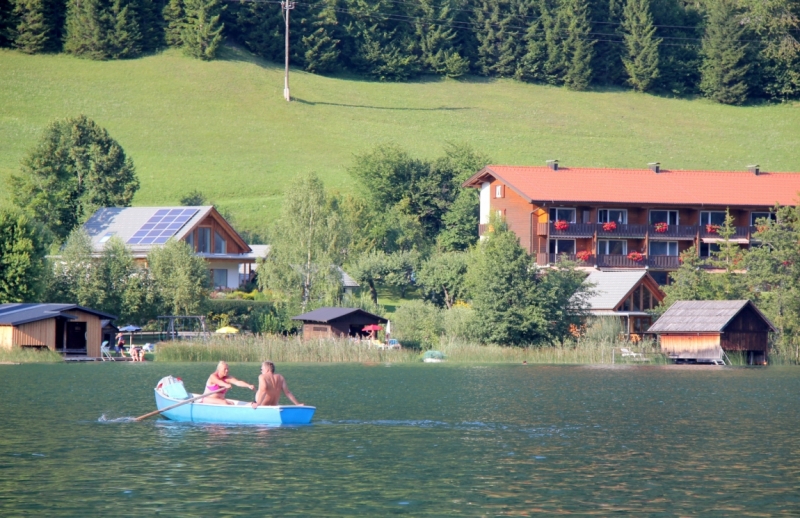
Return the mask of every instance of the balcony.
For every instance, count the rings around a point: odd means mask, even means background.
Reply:
[[[593,237],[595,230],[595,224],[587,223],[569,223],[568,229],[562,230],[557,230],[555,227],[555,222],[551,222],[549,230],[550,232],[550,237],[566,237],[589,238]]]
[[[696,225],[668,225],[664,230],[656,231],[657,225],[649,225],[649,238],[652,240],[694,240],[696,237],[700,227]]]
[[[627,257],[627,255],[605,254],[598,254],[596,263],[599,268],[644,268],[647,264],[647,257],[644,255],[642,261],[636,261]]]
[[[738,241],[745,241],[749,240],[751,233],[751,228],[752,228],[754,232],[754,227],[735,227],[735,231],[729,240]],[[704,239],[711,239],[724,240],[717,231],[709,231],[709,227],[704,225],[700,227],[700,237]]]
[[[621,224],[617,223],[615,230],[603,230],[603,223],[598,223],[596,226],[597,234],[598,238],[608,239],[621,238],[645,238],[648,229],[648,225],[632,224]]]
[[[662,269],[677,270],[680,265],[680,260],[678,256],[652,255],[646,258],[647,265],[651,268],[656,269]]]
[[[568,254],[537,254],[537,264],[554,264],[565,261],[570,261],[575,263],[579,266],[594,266],[595,263],[593,254],[584,260],[579,259],[576,254]],[[544,263],[539,263],[538,256],[542,256],[545,261]]]

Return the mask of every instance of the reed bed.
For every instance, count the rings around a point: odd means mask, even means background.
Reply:
[[[424,351],[412,349],[390,350],[378,350],[364,342],[353,342],[349,340],[304,340],[299,337],[285,337],[268,335],[224,337],[213,337],[207,341],[185,342],[166,342],[158,345],[156,361],[165,362],[214,362],[222,360],[234,362],[260,362],[268,359],[277,362],[328,363],[377,362],[408,363],[421,361]],[[633,346],[626,342],[606,340],[584,340],[551,346],[507,347],[464,342],[454,339],[442,338],[438,347],[449,363],[507,363],[576,364],[644,363],[640,361],[621,357],[620,347],[628,347],[643,354],[650,360],[646,363],[669,363],[652,342],[646,342]]]
[[[0,349],[0,362],[5,363],[58,363],[64,361],[62,355],[54,351],[47,349],[42,350],[26,347],[14,347],[10,349]]]

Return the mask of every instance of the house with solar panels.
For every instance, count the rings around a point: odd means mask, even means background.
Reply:
[[[138,261],[145,262],[148,254],[153,248],[164,244],[170,239],[183,240],[208,262],[214,287],[218,289],[235,289],[253,279],[256,260],[266,255],[268,248],[264,245],[250,247],[213,206],[204,206],[182,207],[130,207],[100,208],[83,226],[91,238],[94,252],[101,253],[109,239],[116,236],[126,243]]]

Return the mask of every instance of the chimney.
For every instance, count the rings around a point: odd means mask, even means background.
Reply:
[[[648,163],[648,168],[657,174],[660,173],[660,162],[655,162],[651,163]]]
[[[558,160],[548,160],[546,161],[547,167],[548,167],[553,170],[556,171],[558,170]]]
[[[753,165],[748,165],[747,167],[748,171],[754,174],[755,175],[759,175],[760,173],[760,166],[757,164]]]

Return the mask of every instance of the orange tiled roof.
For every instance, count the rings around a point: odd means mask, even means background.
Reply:
[[[530,167],[489,165],[465,182],[463,186],[478,187],[488,177],[495,177],[529,201],[539,202],[628,203],[676,205],[751,206],[796,205],[800,197],[800,173],[772,173],[762,172],[757,175],[751,172],[671,170],[662,170],[658,173],[648,169],[560,168],[554,170],[546,166]]]

